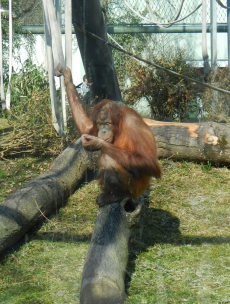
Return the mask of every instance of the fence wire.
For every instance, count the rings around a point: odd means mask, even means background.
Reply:
[[[180,13],[177,19],[179,21],[178,24],[184,23],[189,24],[202,24],[202,11],[201,0],[182,0],[178,1],[172,0],[160,0],[156,1],[152,0],[108,0],[106,1],[102,1],[102,4],[106,9],[110,17],[109,22],[111,24],[144,24],[152,22],[157,21],[156,23],[167,24],[173,21],[177,16],[180,11]],[[216,0],[217,22],[220,23],[227,23],[227,11],[225,7],[227,6],[226,0]],[[210,1],[207,1],[207,22],[210,23]]]
[[[176,21],[180,20],[178,24],[186,23],[187,24],[202,24],[202,11],[201,0],[157,0],[159,1],[151,0],[101,0],[101,4],[105,9],[109,18],[108,23],[112,25],[117,24],[125,25],[126,24],[145,24],[151,22],[155,19],[160,23],[166,24],[172,22],[178,14],[179,11],[180,13]],[[25,14],[22,18],[25,25],[37,25],[43,23],[41,4],[42,3],[38,2],[35,5],[33,10]],[[225,7],[227,6],[227,0],[216,0],[217,22],[220,23],[227,23],[227,11]],[[207,0],[207,22],[210,23],[210,0]],[[64,1],[62,1],[62,5],[64,8]],[[195,10],[198,6],[199,8]]]

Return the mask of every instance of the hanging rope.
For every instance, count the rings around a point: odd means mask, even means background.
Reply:
[[[65,65],[71,68],[72,71],[72,0],[65,0]],[[64,77],[61,77],[60,80],[61,93],[62,103],[63,123],[64,129],[65,131],[67,128],[67,120],[66,101],[66,93],[64,83]]]
[[[52,0],[43,0],[44,20],[46,24],[47,35],[47,45],[51,46],[52,52],[53,62],[54,68],[53,72],[55,76],[60,76],[65,70],[65,63],[64,56],[62,48],[61,33],[60,25],[59,25],[56,17],[54,5]]]
[[[176,16],[175,16],[173,21],[176,21],[179,17],[181,13],[184,3],[185,0],[182,0],[181,3],[181,4],[177,13]]]
[[[216,0],[216,1],[221,7],[225,9],[229,9],[230,7],[225,6],[220,0]]]
[[[61,112],[62,121],[63,135],[67,127],[67,123],[66,106],[66,97],[64,83],[64,79],[62,76],[55,80],[58,81],[59,79],[60,91],[61,103],[61,107],[62,111]],[[61,30],[61,0],[55,0],[55,9],[58,26]],[[62,38],[61,36],[60,38]]]
[[[46,48],[47,60],[49,79],[51,100],[52,112],[53,124],[55,128],[59,135],[64,135],[67,126],[66,105],[66,98],[64,84],[64,78],[60,77],[60,86],[62,110],[62,115],[60,115],[57,99],[57,94],[55,85],[54,76],[58,76],[62,76],[65,70],[66,66],[72,67],[72,0],[65,0],[65,60],[64,57],[62,44],[61,27],[61,0],[55,0],[56,6],[56,13],[53,0],[43,0],[44,22],[45,26]]]
[[[52,0],[43,0],[43,10],[45,31],[46,49],[47,68],[48,72],[49,80],[50,93],[52,114],[52,122],[55,129],[60,137],[63,133],[63,123],[61,115],[59,110],[54,75],[59,76],[59,69],[63,68],[65,64],[64,61],[64,56],[62,50],[61,38],[61,34],[58,30],[58,23],[56,17],[54,6]]]
[[[189,14],[178,20],[177,19],[180,14],[183,5],[183,1],[181,4],[177,14],[173,21],[168,23],[161,23],[157,20],[155,16],[153,17],[153,13],[151,9],[149,5],[149,1],[147,0],[146,1],[147,7],[149,11],[149,7],[150,9],[149,13],[153,19],[154,20],[151,20],[145,17],[140,14],[128,4],[129,3],[125,0],[124,0],[124,4],[136,15],[146,22],[152,24],[156,25],[160,27],[169,27],[174,24],[179,22],[182,21],[190,16],[202,6],[202,3],[201,3],[191,12]]]

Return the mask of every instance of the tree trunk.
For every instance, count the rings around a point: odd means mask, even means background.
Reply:
[[[94,153],[87,153],[83,148],[80,139],[63,151],[64,152],[54,161],[50,170],[34,179],[23,188],[13,193],[0,204],[0,252],[2,252],[16,242],[31,228],[36,224],[44,219],[43,215],[47,215],[56,212],[59,207],[64,205],[66,200],[76,189],[84,175],[86,169],[94,169],[96,157],[98,156]]]
[[[142,208],[142,202],[134,202],[127,198],[120,203],[113,203],[99,208],[90,246],[85,263],[83,271],[80,301],[81,304],[91,304],[95,303],[106,304],[119,304],[124,303],[126,295],[125,292],[125,275],[128,259],[128,248],[130,236],[134,225],[139,222],[140,213]]]
[[[102,10],[100,3],[100,0],[72,0],[73,10],[72,9],[73,18],[73,23],[80,51],[87,77],[90,83],[92,83],[91,88],[91,99],[97,98],[97,102],[104,98],[108,98],[115,101],[121,101],[121,94],[113,61],[111,49],[106,43],[82,32],[80,29],[86,30],[100,37],[105,41],[108,41],[105,21],[103,17]]]
[[[156,137],[158,158],[168,158],[176,160],[186,160],[200,162],[204,162],[208,161],[211,163],[218,165],[230,165],[230,131],[229,124],[212,122],[194,123],[185,123],[161,122],[148,119],[144,119],[146,123],[150,126]]]

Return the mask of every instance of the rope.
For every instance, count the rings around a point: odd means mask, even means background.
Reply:
[[[213,86],[206,83],[201,82],[188,76],[181,74],[178,73],[174,71],[161,66],[157,64],[144,59],[137,56],[128,51],[125,50],[112,44],[108,41],[107,41],[100,37],[82,28],[76,24],[75,23],[76,28],[80,31],[85,34],[101,41],[113,48],[119,51],[128,55],[133,58],[145,63],[158,69],[160,69],[168,73],[173,75],[184,79],[198,84],[200,85],[216,91],[230,95],[230,92],[226,90],[222,89],[218,87]]]
[[[43,5],[44,21],[45,29],[46,51],[49,81],[50,92],[52,115],[52,122],[55,129],[60,137],[63,133],[63,122],[60,113],[58,105],[56,88],[55,86],[54,75],[60,76],[60,70],[64,72],[65,66],[64,57],[62,49],[61,36],[60,25],[58,24],[53,3],[53,0],[43,0]]]
[[[222,0],[216,0],[216,1],[222,8],[226,9],[230,9],[230,7],[225,6],[221,1]]]
[[[181,13],[183,6],[185,0],[182,0],[181,3],[181,4],[178,11],[176,16],[174,17],[174,21],[176,21],[179,17]]]
[[[64,56],[62,48],[61,35],[61,30],[57,20],[54,7],[53,2],[52,0],[43,0],[44,20],[46,24],[47,34],[47,44],[51,46],[52,48],[52,52],[54,64],[54,75],[57,76],[61,76],[60,71],[64,72],[65,68],[65,63]]]
[[[127,1],[124,0],[124,4],[136,15],[146,22],[154,24],[160,27],[169,27],[174,24],[184,20],[185,19],[190,16],[201,7],[202,3],[199,4],[194,10],[184,17],[180,19],[177,20],[178,16],[179,17],[183,4],[183,1],[181,4],[177,15],[172,22],[166,23],[159,23],[157,19],[153,16],[151,8],[149,12],[151,16],[154,20],[151,20],[141,15],[134,9],[129,5]],[[146,4],[149,11],[149,4],[148,0],[146,2]]]

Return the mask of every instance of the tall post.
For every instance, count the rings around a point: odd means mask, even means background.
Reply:
[[[13,36],[12,31],[12,0],[9,0],[9,81],[6,95],[6,99],[5,103],[6,105],[6,109],[10,109],[11,94],[10,89],[10,85],[12,73],[12,34]]]
[[[108,39],[107,34],[106,19],[103,14],[100,0],[90,0],[86,1],[80,0],[72,0],[72,5],[73,23],[82,59],[87,77],[90,83],[92,83],[90,92],[91,96],[90,95],[91,100],[95,99],[95,103],[99,102],[101,99],[106,98],[116,101],[121,101],[122,99],[118,81],[112,55],[112,51],[109,45],[106,43]],[[96,35],[100,39],[96,39],[92,34]]]
[[[3,59],[2,42],[2,28],[1,15],[2,11],[1,6],[1,0],[0,1],[0,100],[2,104],[2,109],[4,110],[6,108],[5,99],[4,89],[3,76]]]
[[[72,69],[72,1],[70,0],[66,0],[65,3],[65,54],[66,66],[67,66]]]
[[[227,0],[227,35],[228,39],[227,37],[228,41],[228,66],[229,72],[230,70],[230,0]],[[229,80],[230,78],[230,72],[229,73]]]
[[[211,67],[213,71],[217,70],[217,14],[216,10],[217,10],[216,0],[210,0],[210,6],[211,24]]]
[[[205,80],[207,76],[208,76],[210,72],[209,57],[207,47],[207,5],[206,0],[202,0],[202,55],[204,63],[204,80]]]

